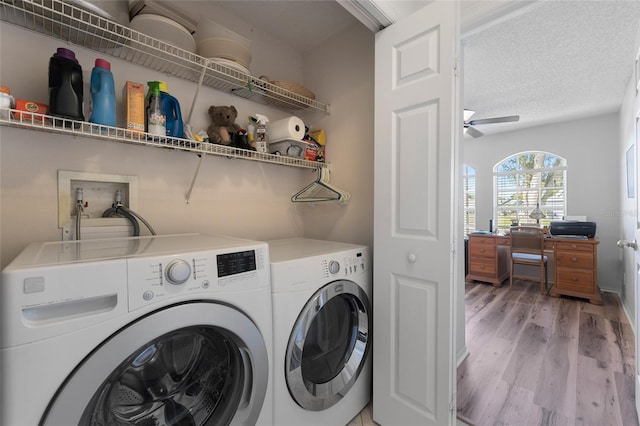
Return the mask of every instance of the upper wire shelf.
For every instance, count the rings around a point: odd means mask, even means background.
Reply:
[[[71,4],[58,0],[0,0],[0,20],[13,24],[77,45],[84,47],[179,78],[198,83],[204,68],[205,74],[202,84],[206,86],[289,112],[310,108],[326,113],[330,112],[329,106],[252,76],[202,57],[108,20]]]
[[[200,155],[205,154],[263,162],[310,169],[320,169],[326,167],[326,163],[317,162],[303,159],[258,152],[229,146],[189,140],[185,139],[152,135],[148,133],[140,132],[88,122],[72,120],[34,113],[27,113],[17,110],[0,108],[0,125],[52,133],[139,145],[193,152]]]

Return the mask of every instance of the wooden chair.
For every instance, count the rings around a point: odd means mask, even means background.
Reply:
[[[510,241],[510,288],[512,288],[514,278],[532,280],[532,276],[514,275],[514,266],[517,264],[521,265],[538,266],[540,269],[540,282],[541,294],[545,294],[547,281],[547,258],[544,254],[544,234],[542,229],[537,227],[530,227],[521,226],[517,227],[512,227],[510,232],[511,236]]]

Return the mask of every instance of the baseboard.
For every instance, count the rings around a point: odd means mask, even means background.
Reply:
[[[469,352],[467,349],[466,345],[464,345],[459,351],[457,355],[457,367],[459,367],[464,360],[468,357],[470,353]]]
[[[457,425],[475,426],[475,425],[471,420],[460,414],[457,414]]]
[[[637,332],[636,332],[634,316],[630,315],[626,305],[623,300],[621,296],[621,292],[617,290],[605,289],[600,288],[601,292],[616,294],[617,295],[619,299],[624,313],[631,327],[635,337],[637,338]]]

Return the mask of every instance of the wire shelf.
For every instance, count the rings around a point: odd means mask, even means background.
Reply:
[[[306,160],[298,158],[276,155],[222,145],[170,137],[161,137],[156,135],[82,121],[73,120],[17,110],[0,108],[0,125],[66,135],[138,145],[193,152],[199,155],[206,154],[296,167],[311,169],[317,169],[326,167],[326,163]]]
[[[321,103],[265,81],[184,50],[121,25],[73,5],[57,0],[0,0],[0,20],[58,39],[96,51],[179,78],[198,83],[203,69],[207,69],[202,84],[206,86],[289,112],[310,108],[327,113],[331,112],[329,105]]]

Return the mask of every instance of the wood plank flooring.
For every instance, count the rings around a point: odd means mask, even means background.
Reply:
[[[466,282],[466,345],[470,354],[457,370],[457,413],[478,426],[491,425],[551,425],[638,426],[638,420],[635,409],[634,372],[634,336],[617,295],[603,292],[603,306],[595,306],[581,299],[568,297],[554,298],[539,293],[539,287],[534,281],[514,280],[513,290],[506,284],[499,288],[484,283]]]

